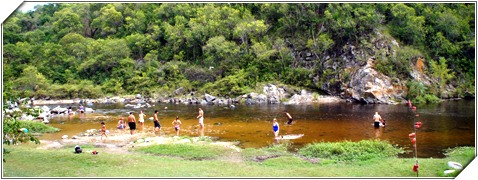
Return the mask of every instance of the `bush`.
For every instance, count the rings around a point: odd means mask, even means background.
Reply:
[[[61,129],[50,126],[47,125],[42,122],[32,121],[18,121],[21,128],[27,128],[29,132],[34,133],[51,133],[61,131],[59,130]]]
[[[329,142],[317,143],[309,144],[299,150],[299,154],[309,157],[332,159],[336,161],[363,161],[375,158],[391,157],[403,152],[403,150],[395,147],[385,141],[373,140],[361,140],[363,141],[355,142],[346,141],[342,142]]]
[[[298,68],[294,68],[292,69],[288,69],[285,74],[284,73],[283,79],[285,83],[290,84],[301,87],[314,88],[315,88],[315,86],[313,82],[313,78],[310,76],[314,74],[313,72],[314,71],[310,69]]]

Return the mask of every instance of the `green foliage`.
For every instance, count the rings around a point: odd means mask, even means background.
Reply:
[[[313,77],[312,78],[313,70],[309,69],[297,68],[295,68],[293,69],[288,70],[284,76],[284,81],[285,83],[297,86],[310,88],[314,88]]]
[[[392,157],[398,154],[403,152],[403,150],[395,147],[385,141],[373,140],[361,140],[363,141],[355,142],[346,141],[342,142],[325,142],[319,143],[309,144],[299,150],[299,154],[309,157],[323,158],[328,159],[332,159],[336,161],[363,161],[376,158]]]
[[[449,80],[453,79],[455,74],[454,72],[449,72],[452,70],[448,69],[448,67],[447,62],[445,58],[440,57],[439,62],[431,61],[430,64],[432,75],[433,76],[438,79],[441,91],[443,89],[445,85]]]
[[[61,129],[50,126],[47,125],[42,122],[34,121],[18,121],[19,123],[19,127],[26,128],[28,129],[28,132],[35,133],[51,133],[61,131],[59,130]]]
[[[392,35],[401,39],[405,42],[411,44],[418,44],[422,43],[425,39],[426,35],[425,22],[425,17],[417,15],[416,10],[413,8],[401,3],[396,3],[390,8],[391,16],[390,30]]]
[[[48,80],[44,77],[42,73],[38,72],[37,68],[33,66],[27,66],[23,71],[20,77],[14,81],[15,87],[14,87],[16,91],[14,95],[14,96],[23,97],[30,97],[37,96],[39,91],[43,90],[47,90],[49,84]]]
[[[430,93],[429,88],[426,86],[421,82],[415,80],[407,82],[408,91],[407,94],[407,99],[409,99],[415,104],[435,103],[440,102],[440,99],[435,95]]]
[[[202,92],[211,94],[215,95],[231,97],[236,97],[236,96],[248,93],[251,91],[251,86],[255,85],[256,84],[251,81],[249,74],[243,70],[241,70],[232,75],[227,76],[213,83],[208,83],[204,85],[203,89],[199,90]]]
[[[346,63],[340,56],[349,52],[345,47],[356,47],[362,53],[355,56],[354,61],[360,63],[372,56],[376,57],[376,69],[389,76],[406,80],[410,79],[410,62],[418,57],[429,59],[446,59],[447,71],[456,73],[450,78],[430,72],[440,78],[440,87],[429,91],[434,94],[450,83],[457,86],[456,96],[474,94],[475,54],[475,4],[471,3],[307,3],[216,4],[212,3],[155,3],[109,3],[52,3],[39,6],[33,11],[25,13],[16,10],[3,24],[3,64],[4,82],[22,82],[11,84],[17,95],[43,97],[50,90],[39,84],[57,84],[53,89],[63,97],[76,97],[78,87],[59,87],[78,84],[83,80],[88,80],[101,87],[102,94],[123,94],[140,93],[149,94],[165,90],[172,91],[181,86],[190,89],[216,92],[223,95],[225,90],[218,90],[219,84],[235,88],[231,95],[248,91],[258,83],[274,81],[314,89],[312,77],[319,77],[318,85],[336,80],[339,72],[329,72],[326,59],[333,59],[339,66]],[[33,90],[21,73],[30,66],[36,67],[44,78]],[[383,36],[386,43],[395,40],[401,45],[376,50]],[[313,58],[304,63],[299,55],[310,52]],[[177,62],[183,62],[176,71],[173,66]],[[238,76],[240,69],[248,78]],[[438,62],[437,67],[445,67]],[[67,92],[58,92],[60,88]],[[236,81],[230,78],[239,77]]]

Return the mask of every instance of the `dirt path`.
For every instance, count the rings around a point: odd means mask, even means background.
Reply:
[[[111,153],[116,153],[120,154],[127,153],[133,153],[128,150],[134,147],[147,146],[157,144],[182,143],[191,143],[200,141],[205,138],[194,137],[190,138],[185,138],[174,136],[169,136],[162,134],[158,134],[152,131],[141,131],[133,135],[130,134],[129,131],[113,131],[108,134],[108,138],[102,137],[98,133],[89,131],[91,133],[81,133],[84,134],[90,134],[86,136],[72,137],[63,139],[53,140],[41,140],[41,143],[38,149],[58,149],[68,147],[72,148],[77,145],[81,146],[92,145],[97,148],[102,148],[102,150]],[[239,162],[243,160],[240,154],[241,149],[235,145],[238,143],[213,141],[208,143],[224,146],[224,147],[229,148],[236,150],[226,159],[235,162]]]

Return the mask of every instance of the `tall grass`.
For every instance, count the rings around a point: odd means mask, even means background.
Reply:
[[[363,161],[375,158],[392,157],[398,154],[403,152],[403,150],[399,148],[394,147],[386,141],[372,140],[364,140],[357,142],[346,141],[340,142],[327,142],[308,144],[303,148],[299,150],[299,154],[309,157],[321,158],[330,159],[337,161]]]

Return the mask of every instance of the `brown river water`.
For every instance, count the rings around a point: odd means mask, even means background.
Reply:
[[[100,129],[102,120],[106,123],[107,128],[111,131],[115,130],[119,117],[127,118],[128,112],[133,111],[137,120],[140,109],[146,114],[144,130],[138,123],[138,131],[153,131],[153,121],[148,119],[154,115],[154,110],[159,110],[159,117],[162,128],[162,136],[174,136],[175,132],[171,123],[177,115],[182,122],[180,135],[199,136],[197,115],[199,106],[204,110],[205,122],[204,135],[218,138],[223,141],[238,141],[241,148],[259,148],[286,141],[290,142],[295,147],[301,147],[309,143],[318,142],[357,141],[371,139],[386,140],[393,144],[404,148],[407,152],[400,157],[413,157],[412,146],[408,134],[414,132],[414,122],[419,121],[424,124],[417,130],[417,141],[418,157],[443,157],[446,149],[458,146],[475,146],[476,139],[475,100],[445,101],[439,104],[418,106],[414,111],[406,105],[363,104],[345,103],[331,103],[307,105],[237,105],[233,110],[226,105],[190,105],[161,103],[149,108],[136,109],[124,107],[124,104],[95,104],[91,106],[95,111],[94,113],[76,114],[71,116],[57,115],[50,119],[50,125],[61,129],[59,133],[44,134],[38,138],[45,140],[52,140],[61,139],[62,135],[74,136],[89,129]],[[272,131],[272,120],[276,116],[280,125],[280,135],[304,134],[301,138],[290,140],[274,140],[274,135]],[[377,110],[387,122],[386,127],[376,129],[372,125],[372,117]],[[292,116],[294,120],[292,125],[286,125],[287,119],[283,112],[286,109]],[[72,106],[75,111],[78,105],[63,105],[58,106],[65,107]],[[50,109],[59,105],[49,105]]]

